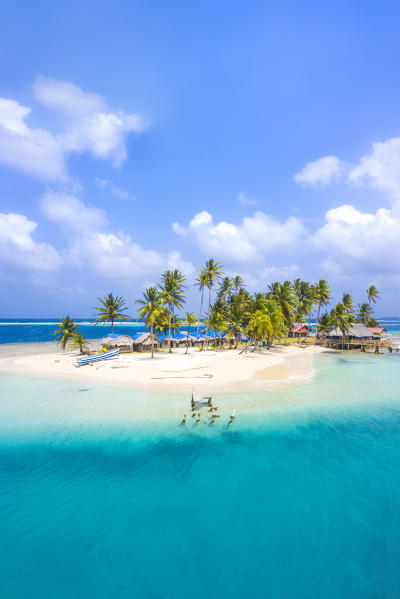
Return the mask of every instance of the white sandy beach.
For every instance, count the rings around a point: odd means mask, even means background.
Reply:
[[[311,362],[314,354],[325,350],[314,345],[303,349],[293,345],[287,346],[276,346],[269,350],[242,353],[238,350],[215,351],[209,350],[200,351],[196,348],[191,348],[186,356],[184,348],[174,349],[171,355],[166,351],[155,353],[153,360],[149,353],[134,353],[122,354],[115,359],[76,368],[77,353],[59,351],[53,344],[19,344],[2,347],[0,357],[0,371],[36,376],[46,378],[51,377],[96,382],[158,392],[187,392],[193,388],[201,390],[238,391],[263,388],[272,384],[297,382],[312,375]]]

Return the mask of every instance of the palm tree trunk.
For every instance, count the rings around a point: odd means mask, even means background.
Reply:
[[[171,311],[169,314],[169,325],[168,332],[169,330],[168,343],[168,352],[171,353],[172,353],[171,344]]]
[[[239,355],[240,355],[245,352],[252,343],[255,345],[255,337],[252,341],[251,336],[249,341],[245,346],[239,353]]]
[[[154,346],[153,329],[153,323],[151,323],[151,334],[152,338],[151,351],[151,356],[153,359],[154,355]]]
[[[208,319],[210,318],[210,314],[211,300],[211,285],[209,288],[209,294],[208,311]],[[206,342],[208,348],[208,324],[207,322],[206,335]]]
[[[204,294],[204,288],[202,288],[201,293],[201,301],[200,310],[199,319],[199,323],[197,327],[197,334],[199,331],[201,321],[201,317],[203,308]]]
[[[114,334],[114,320],[112,317],[111,321],[112,327],[112,334]]]
[[[189,339],[189,331],[187,335],[186,346],[186,353],[185,351],[186,355],[188,353]]]
[[[275,339],[275,334],[273,334],[270,340],[267,345],[267,349],[270,349]]]

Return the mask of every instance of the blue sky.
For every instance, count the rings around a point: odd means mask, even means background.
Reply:
[[[157,281],[163,268],[180,267],[191,281],[207,257],[213,257],[223,264],[227,274],[241,273],[251,290],[264,290],[271,281],[299,277],[310,280],[328,278],[337,298],[342,291],[352,292],[356,301],[362,301],[367,284],[376,283],[383,298],[376,312],[383,315],[398,314],[400,215],[400,46],[398,40],[400,9],[394,2],[278,3],[253,2],[186,3],[88,2],[1,3],[0,12],[0,274],[2,317],[90,316],[97,297],[111,291],[125,295],[131,308],[145,286]],[[198,295],[189,291],[189,308],[198,309]]]

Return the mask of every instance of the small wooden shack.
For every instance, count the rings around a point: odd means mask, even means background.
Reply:
[[[133,351],[141,352],[144,351],[151,351],[152,343],[154,344],[154,349],[160,348],[160,342],[154,334],[153,335],[149,332],[141,332],[143,333],[137,332],[133,337],[132,344],[133,342]]]
[[[356,323],[350,326],[344,336],[342,332],[339,328],[332,329],[324,338],[329,341],[329,345],[335,347],[340,347],[350,349],[357,349],[372,345],[373,347],[374,335],[364,324]]]
[[[300,337],[304,338],[308,335],[312,333],[311,329],[307,326],[302,324],[294,324],[288,332],[288,337],[296,337],[296,338]]]
[[[117,348],[122,352],[132,352],[133,339],[128,335],[124,334],[120,335],[116,334],[110,334],[101,340],[101,344],[103,348],[109,350]]]

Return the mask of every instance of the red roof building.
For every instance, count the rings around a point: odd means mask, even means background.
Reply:
[[[310,330],[308,326],[300,324],[295,324],[297,325],[293,325],[289,331],[289,337],[303,337],[307,336],[307,334],[311,333],[311,328]]]
[[[383,333],[381,332],[386,332],[386,329],[383,327],[367,327],[372,334],[375,335],[380,335]]]

